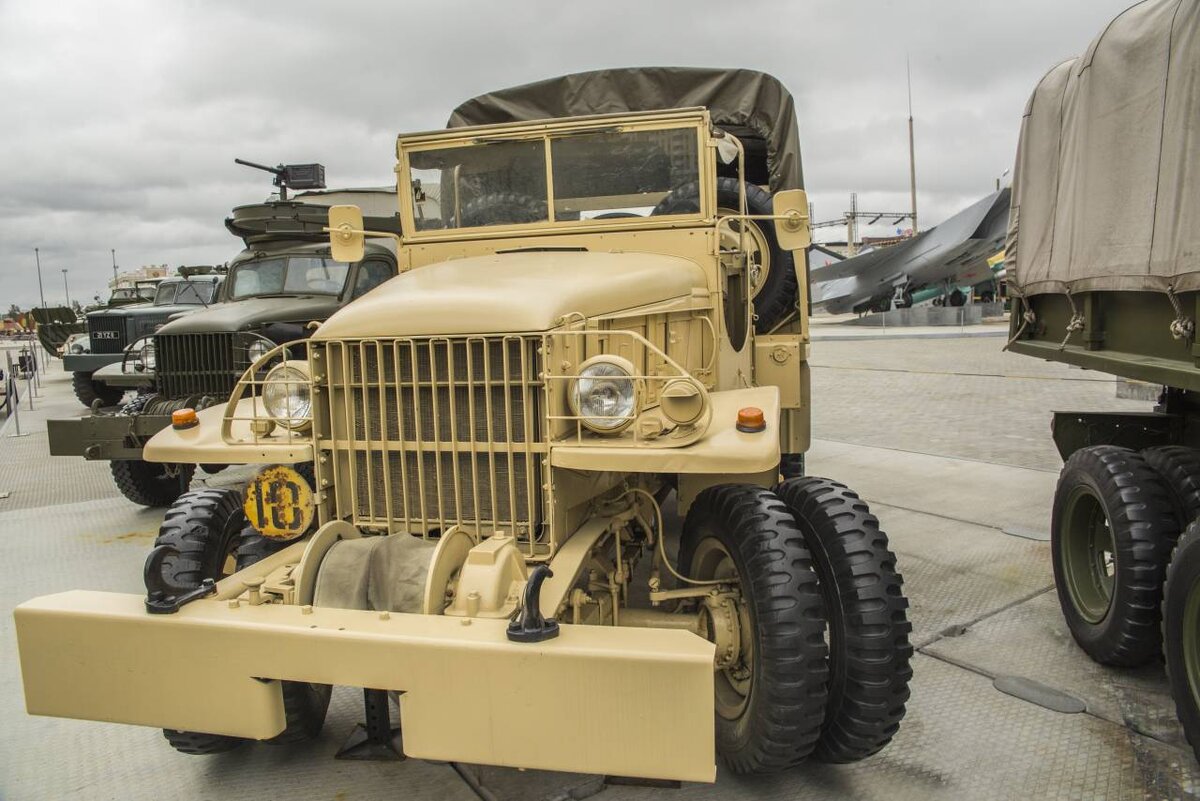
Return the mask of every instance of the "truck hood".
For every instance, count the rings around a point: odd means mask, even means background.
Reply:
[[[258,327],[263,324],[288,322],[301,324],[316,320],[324,320],[342,304],[336,296],[310,296],[306,297],[274,297],[256,298],[215,304],[184,315],[164,325],[158,332],[166,334],[236,332]]]
[[[414,269],[392,279],[333,316],[314,334],[314,339],[496,333],[549,330],[560,324],[562,316],[575,312],[588,316],[606,314],[689,295],[697,288],[706,288],[701,268],[687,259],[650,253],[622,253],[571,251],[524,251],[452,260]]]

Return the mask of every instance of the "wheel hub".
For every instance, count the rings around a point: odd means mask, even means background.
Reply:
[[[1078,488],[1066,503],[1061,548],[1067,590],[1080,615],[1089,623],[1098,623],[1106,617],[1112,602],[1116,569],[1115,540],[1105,512],[1098,499],[1084,488]]]

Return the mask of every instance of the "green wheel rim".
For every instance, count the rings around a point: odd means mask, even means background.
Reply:
[[[1098,498],[1086,487],[1077,487],[1066,500],[1061,531],[1060,552],[1067,592],[1076,610],[1088,623],[1096,624],[1104,620],[1112,604],[1116,567],[1115,540],[1106,514]]]
[[[1184,663],[1194,705],[1200,709],[1200,581],[1194,582],[1188,593],[1183,614],[1181,638]]]

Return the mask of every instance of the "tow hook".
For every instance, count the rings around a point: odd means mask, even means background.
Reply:
[[[540,590],[545,579],[554,576],[549,566],[542,564],[534,568],[523,592],[522,603],[515,618],[509,624],[507,630],[508,639],[515,642],[536,643],[557,637],[559,633],[559,626],[556,620],[544,618],[540,610]]]
[[[147,558],[143,573],[144,582],[148,593],[145,602],[146,611],[151,614],[173,614],[186,604],[214,593],[217,586],[212,578],[204,578],[199,587],[188,591],[180,592],[175,588],[165,584],[162,578],[162,565],[168,557],[179,557],[179,550],[171,545],[163,544],[154,548]]]

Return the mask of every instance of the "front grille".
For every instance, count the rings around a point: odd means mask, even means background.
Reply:
[[[121,354],[128,345],[127,330],[128,319],[124,316],[104,315],[97,315],[88,317],[88,324],[91,352],[95,354]]]
[[[245,355],[236,353],[237,335],[232,333],[209,333],[205,334],[155,334],[156,363],[155,374],[159,392],[169,398],[177,399],[195,395],[229,396],[247,365]]]
[[[317,415],[318,439],[330,442],[334,457],[337,516],[352,518],[355,524],[425,534],[456,524],[476,526],[488,533],[502,529],[530,543],[543,519],[542,460],[545,453],[544,391],[541,381],[541,336],[505,336],[329,342],[324,354],[330,389],[326,407]]]

